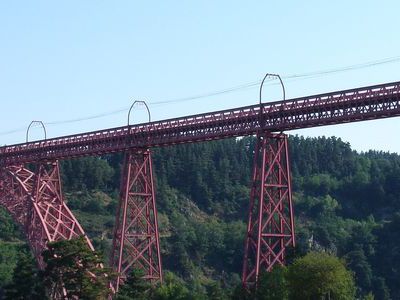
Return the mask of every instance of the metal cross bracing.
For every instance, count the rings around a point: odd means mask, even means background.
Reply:
[[[110,258],[110,264],[113,268],[119,274],[114,285],[117,292],[120,285],[134,268],[141,269],[145,278],[154,283],[162,280],[162,272],[159,239],[157,215],[154,186],[151,153],[147,148],[139,151],[127,152],[125,159],[121,190],[121,197],[117,212],[112,254]]]
[[[273,132],[328,125],[400,116],[400,82],[391,83],[298,98],[290,100],[273,102],[261,105],[256,105],[160,121],[145,123],[137,125],[114,128],[98,131],[9,146],[0,147],[0,165],[12,165],[43,160],[51,160],[74,157],[127,151],[136,148],[144,148],[212,140],[231,137],[256,134],[261,131]]]
[[[243,267],[243,283],[246,288],[255,284],[261,270],[269,270],[276,264],[284,264],[286,247],[294,245],[294,225],[290,181],[290,172],[286,135],[271,133],[287,130],[400,116],[400,82],[379,85],[239,108],[93,132],[9,146],[0,147],[0,205],[6,207],[14,218],[25,230],[28,240],[40,267],[44,267],[41,254],[48,242],[85,235],[84,231],[64,202],[61,185],[58,159],[121,152],[126,153],[120,200],[114,236],[111,264],[115,271],[120,273],[114,285],[117,289],[134,267],[143,269],[146,278],[153,282],[162,280],[162,273],[153,174],[149,148],[153,147],[206,141],[238,136],[257,134],[257,144],[255,150],[253,182],[251,191],[248,229],[246,237],[245,256]],[[28,168],[28,163],[36,165],[35,171]]]
[[[242,278],[242,283],[245,288],[250,288],[255,285],[262,270],[270,271],[273,266],[277,264],[283,265],[285,261],[286,248],[295,246],[295,236],[291,184],[288,151],[287,135],[281,134],[259,133],[257,139],[254,154],[253,172],[249,211],[249,216],[245,245]]]
[[[81,236],[85,236],[83,229],[72,213],[65,204],[62,193],[59,166],[58,161],[53,162],[39,163],[33,171],[22,165],[5,167],[0,169],[0,205],[5,206],[14,219],[25,231],[30,246],[40,268],[44,268],[44,263],[41,254],[46,247],[47,243],[59,240],[67,240]],[[88,246],[93,249],[91,242],[87,239]]]

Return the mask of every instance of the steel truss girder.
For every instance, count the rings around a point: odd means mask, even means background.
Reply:
[[[0,165],[10,165],[47,160],[121,152],[134,148],[139,149],[178,144],[215,140],[224,138],[248,135],[252,135],[262,131],[276,132],[304,128],[370,120],[400,116],[400,82],[386,84],[322,94],[281,101],[272,102],[214,112],[140,124],[108,129],[39,141],[0,147]]]
[[[295,241],[294,220],[292,198],[290,169],[289,164],[287,135],[283,134],[262,133],[257,135],[254,157],[252,184],[250,198],[249,216],[245,247],[242,276],[242,282],[244,287],[248,288],[255,285],[259,276],[262,271],[270,272],[274,265],[283,265],[285,261],[286,248],[295,246]]]
[[[16,222],[21,225],[24,230],[31,248],[40,268],[44,268],[42,253],[46,247],[47,243],[60,240],[67,240],[81,236],[86,236],[82,228],[79,223],[65,203],[62,193],[60,174],[60,170],[58,160],[50,163],[38,163],[34,172],[23,166],[9,166],[0,170],[0,205],[6,207]],[[90,240],[86,237],[89,247],[94,250]]]
[[[119,275],[114,286],[117,292],[120,285],[133,268],[141,269],[144,273],[144,278],[153,283],[155,282],[162,281],[162,271],[160,251],[157,214],[153,176],[151,152],[147,149],[126,153],[121,184],[121,197],[117,211],[112,254],[110,260],[110,264]]]

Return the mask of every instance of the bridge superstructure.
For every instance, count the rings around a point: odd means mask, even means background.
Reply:
[[[153,173],[150,148],[216,140],[226,138],[250,135],[257,135],[250,200],[248,229],[246,237],[242,279],[245,286],[253,285],[262,269],[270,270],[277,263],[284,264],[286,248],[295,245],[295,234],[287,138],[283,132],[297,129],[395,117],[400,115],[400,82],[389,83],[237,108],[152,122],[114,128],[25,143],[0,147],[0,204],[6,207],[18,223],[22,224],[37,259],[41,263],[41,252],[49,241],[72,238],[85,233],[64,202],[58,164],[59,160],[85,156],[96,156],[119,152],[126,153],[121,196],[114,235],[112,265],[121,274],[116,283],[116,288],[133,266],[144,269],[147,279],[154,281],[162,280],[162,274]]]

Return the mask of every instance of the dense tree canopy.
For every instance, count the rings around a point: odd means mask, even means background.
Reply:
[[[255,290],[255,295],[257,300],[285,300],[289,299],[290,291],[289,292],[288,272],[288,268],[277,265],[271,272],[265,272],[261,274],[258,285],[256,292]]]
[[[99,299],[105,299],[109,293],[108,283],[111,279],[111,273],[101,266],[103,262],[99,256],[89,248],[85,237],[80,237],[75,239],[53,242],[48,244],[48,249],[43,252],[43,256],[46,267],[43,274],[45,283],[48,290],[48,294],[53,295],[61,293],[64,288],[69,299],[85,299],[90,300]]]
[[[288,276],[288,284],[292,299],[304,300],[319,299],[326,299],[349,300],[354,299],[356,290],[352,274],[345,268],[344,263],[335,257],[326,253],[320,252],[310,252],[305,256],[295,260],[293,264],[289,267]]]
[[[19,259],[16,265],[16,270],[13,275],[12,281],[9,285],[5,287],[5,298],[8,299],[23,300],[27,299],[36,300],[43,300],[48,299],[44,288],[43,281],[43,277],[36,271],[35,264],[33,257],[28,253],[23,251],[18,255],[20,255]]]

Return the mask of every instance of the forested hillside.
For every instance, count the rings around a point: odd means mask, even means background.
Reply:
[[[400,299],[400,155],[378,152],[356,153],[348,144],[336,138],[305,138],[291,135],[290,143],[297,235],[297,246],[291,257],[301,256],[312,250],[332,253],[343,259],[356,276],[357,292],[360,297],[372,292],[376,299]],[[155,150],[153,158],[155,167],[163,266],[183,281],[192,294],[211,296],[232,290],[239,284],[246,226],[251,168],[255,138],[242,138],[198,144],[183,145]],[[115,212],[117,204],[122,155],[111,155],[101,158],[84,158],[62,162],[63,183],[66,200],[97,248],[107,257],[110,249]],[[26,259],[28,251],[23,235],[4,210],[0,210],[0,290],[9,289],[13,281],[13,271],[18,261]]]

